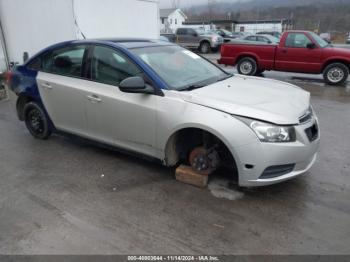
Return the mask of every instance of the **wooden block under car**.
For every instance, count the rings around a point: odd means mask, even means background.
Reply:
[[[201,188],[205,188],[207,186],[208,182],[208,177],[207,175],[203,175],[196,173],[190,166],[180,165],[176,170],[176,180],[177,180],[184,183],[196,186]]]

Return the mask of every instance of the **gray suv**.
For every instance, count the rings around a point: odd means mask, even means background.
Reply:
[[[174,42],[186,48],[196,48],[202,53],[208,53],[211,51],[217,51],[220,47],[222,43],[223,45],[224,39],[220,36],[213,32],[206,32],[202,30],[191,28],[177,28],[175,35],[166,34],[162,35],[166,37],[172,42]]]

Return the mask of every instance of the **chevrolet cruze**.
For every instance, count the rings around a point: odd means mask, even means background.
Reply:
[[[35,138],[46,139],[54,132],[58,131],[84,137],[117,148],[159,160],[166,166],[189,165],[198,173],[208,174],[219,168],[226,168],[238,181],[240,186],[259,186],[272,184],[290,179],[308,171],[315,162],[320,138],[317,118],[311,106],[309,93],[296,86],[278,81],[230,74],[198,55],[171,43],[160,41],[137,39],[106,39],[102,40],[87,40],[66,42],[54,45],[40,52],[23,65],[15,67],[8,75],[8,85],[18,95],[17,110],[19,119],[24,121],[29,131]]]

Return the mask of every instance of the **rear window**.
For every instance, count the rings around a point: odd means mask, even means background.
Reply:
[[[56,50],[55,50],[49,54],[43,57],[41,65],[44,72],[74,77],[81,77],[82,75],[83,60],[86,47],[84,46],[73,46]]]

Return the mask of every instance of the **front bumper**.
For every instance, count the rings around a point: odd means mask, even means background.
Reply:
[[[316,161],[320,138],[320,133],[318,129],[317,137],[310,138],[307,133],[307,130],[316,125],[318,126],[318,120],[315,118],[308,123],[301,125],[295,126],[297,138],[296,137],[296,142],[286,143],[263,143],[259,141],[255,142],[236,148],[231,149],[236,153],[234,153],[239,174],[239,185],[248,187],[257,186],[265,186],[285,181],[300,175],[308,171]],[[264,171],[273,169],[273,167],[288,166],[288,165],[293,167],[286,173],[277,174],[274,176],[264,177]]]
[[[219,49],[223,43],[222,41],[217,42],[213,42],[212,40],[211,44],[211,48],[215,49]]]

